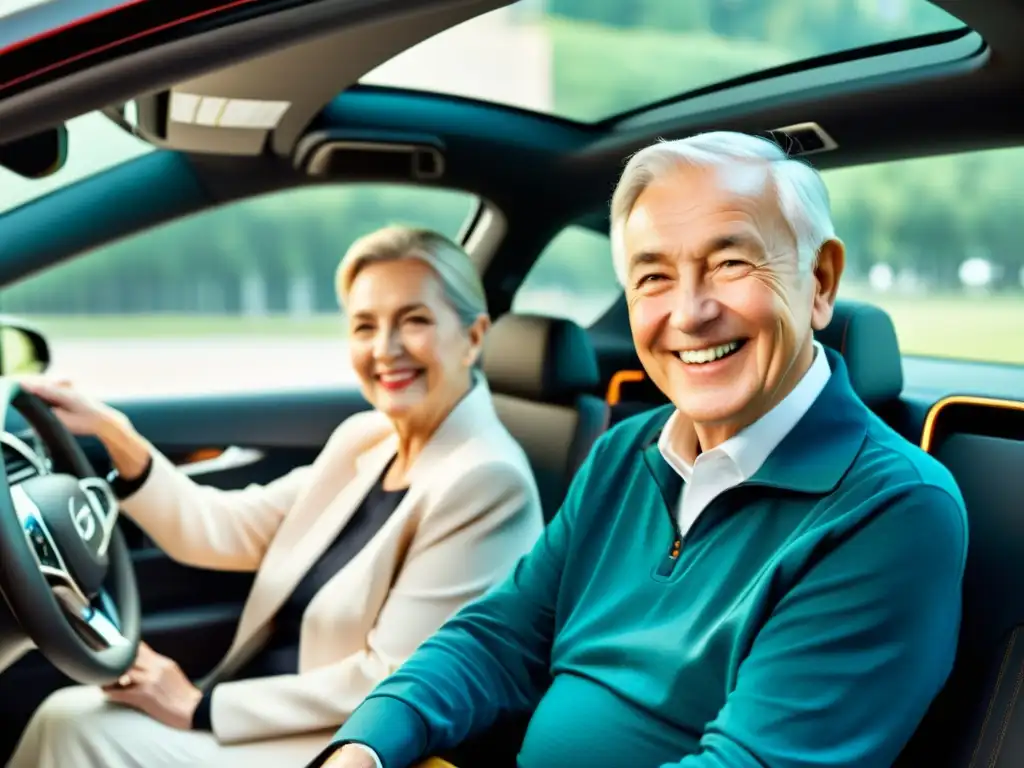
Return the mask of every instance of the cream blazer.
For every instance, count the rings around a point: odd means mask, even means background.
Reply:
[[[502,579],[538,539],[544,523],[537,488],[524,452],[499,421],[482,377],[440,426],[410,469],[410,490],[376,536],[314,596],[304,615],[300,632],[299,673],[217,684],[212,697],[211,716],[214,735],[225,745],[340,726],[369,693],[457,610]],[[339,426],[312,465],[297,469],[269,484],[230,492],[198,485],[154,449],[151,476],[121,507],[169,556],[185,564],[208,569],[257,572],[232,645],[209,679],[225,679],[260,648],[267,638],[272,617],[308,569],[343,528],[395,454],[397,439],[387,418],[371,410],[351,417]]]

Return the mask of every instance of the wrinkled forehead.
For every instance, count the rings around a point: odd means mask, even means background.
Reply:
[[[767,241],[789,230],[781,211],[768,163],[738,161],[733,163],[708,167],[678,166],[656,178],[639,196],[626,222],[626,250],[646,249],[665,245],[654,241],[670,241],[680,244],[741,230],[754,232]]]

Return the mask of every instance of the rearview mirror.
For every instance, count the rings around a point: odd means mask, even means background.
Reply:
[[[0,374],[5,376],[14,375],[37,374],[45,372],[49,366],[51,358],[49,346],[44,336],[37,330],[26,326],[22,321],[12,318],[0,318]]]
[[[0,166],[26,178],[35,179],[45,178],[61,170],[67,161],[68,135],[66,126],[62,124],[56,127],[30,135],[14,141],[0,144]]]

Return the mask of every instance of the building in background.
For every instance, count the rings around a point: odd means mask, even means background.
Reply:
[[[482,15],[428,39],[380,66],[360,79],[363,84],[400,87],[415,90],[434,91],[441,90],[452,95],[498,102],[541,112],[550,112],[553,108],[553,47],[548,33],[542,23],[544,4],[539,2],[521,2]]]

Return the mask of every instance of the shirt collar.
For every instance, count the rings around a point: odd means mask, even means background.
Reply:
[[[697,462],[707,462],[706,456],[722,454],[728,457],[745,480],[753,476],[772,452],[808,411],[825,387],[831,375],[831,369],[821,344],[814,340],[815,355],[811,366],[791,392],[769,412],[715,449],[698,457]],[[680,417],[677,411],[671,415],[660,436],[658,446],[665,461],[688,483],[692,481],[695,464],[688,463],[676,448],[679,444],[694,446],[696,435]]]

